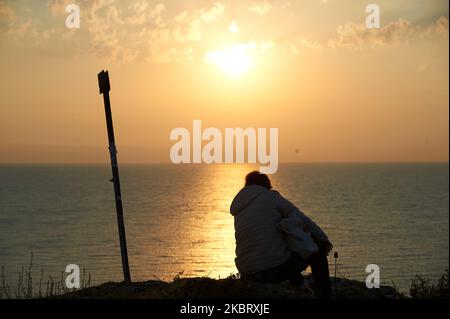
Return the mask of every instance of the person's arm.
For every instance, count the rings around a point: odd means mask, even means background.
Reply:
[[[279,192],[273,191],[276,192],[276,207],[283,217],[286,218],[293,214],[298,214],[301,218],[316,243],[320,246],[326,246],[325,249],[329,251],[332,247],[327,235],[314,221],[304,214],[304,213],[288,200],[283,197]],[[331,247],[326,247],[330,245]]]

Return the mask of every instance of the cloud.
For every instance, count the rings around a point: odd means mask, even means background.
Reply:
[[[202,20],[206,22],[210,22],[216,20],[217,17],[221,16],[224,12],[225,7],[224,6],[221,2],[216,2],[211,9],[206,11],[203,9],[200,10],[201,13],[202,11],[201,18]]]
[[[129,5],[127,12],[124,13],[125,9],[121,11],[121,21],[117,21],[126,27],[130,27],[141,26],[150,24],[157,25],[164,25],[163,16],[166,9],[164,3],[159,3],[152,7],[147,0],[144,0],[139,2],[135,2]]]
[[[121,2],[113,0],[77,0],[81,13],[81,29],[67,29],[64,23],[66,14],[65,9],[71,0],[45,0],[49,23],[42,23],[42,18],[34,16],[29,6],[21,6],[20,19],[15,19],[15,13],[8,1],[0,0],[0,41],[33,50],[38,50],[55,55],[56,51],[63,57],[71,58],[94,57],[109,63],[124,63],[141,59],[156,63],[176,63],[187,64],[197,62],[201,63],[205,54],[209,26],[225,16],[225,6],[219,1],[175,12],[161,1],[156,3],[150,0],[140,0],[132,2]],[[275,43],[268,41],[255,42],[256,48],[245,47],[255,54],[272,53]],[[234,23],[231,30],[239,32],[238,24]],[[4,21],[11,21],[8,27]],[[226,26],[222,32],[228,32]]]
[[[145,12],[146,10],[150,5],[148,1],[146,0],[142,0],[140,1],[136,1],[131,4],[130,4],[129,8],[135,12],[137,14],[139,14]]]
[[[446,16],[441,16],[436,22],[430,29],[429,32],[433,34],[434,33],[439,35],[445,39],[448,39],[449,33],[449,18]]]
[[[16,13],[13,7],[12,7],[5,1],[0,0],[0,36],[12,41],[12,43],[19,44],[26,46],[33,46],[38,47],[47,44],[53,36],[57,34],[57,28],[44,28],[40,27],[38,21],[37,21],[31,17],[24,17]]]
[[[158,25],[161,25],[162,21],[162,15],[165,10],[165,5],[161,3],[159,4],[158,4],[151,10],[149,15],[152,20]]]
[[[120,5],[113,0],[98,0],[88,1],[84,0],[81,5],[82,9],[82,23],[80,33],[86,32],[85,36],[88,40],[89,48],[89,52],[108,61],[115,62],[130,62],[142,55],[146,55],[148,51],[148,46],[155,45],[148,39],[163,41],[164,37],[166,21],[164,15],[166,8],[163,3],[151,4],[148,0],[143,0],[124,5]],[[167,56],[167,51],[163,53]]]
[[[220,2],[216,2],[210,9],[203,8],[194,10],[191,12],[184,11],[178,14],[175,19],[178,25],[173,29],[172,34],[174,38],[177,42],[193,42],[202,40],[202,34],[201,30],[203,26],[207,23],[213,22],[219,17],[223,15],[225,9],[224,5]]]
[[[129,8],[119,10],[120,14],[120,19],[119,23],[126,27],[142,26],[151,23],[149,24],[159,25],[163,24],[163,15],[166,9],[165,5],[163,3],[159,3],[153,6],[146,0],[141,0],[143,1],[134,2],[127,7]]]
[[[111,1],[97,0],[85,9],[89,12],[88,17],[82,20],[82,29],[87,28],[89,43],[89,52],[108,61],[117,61],[128,62],[134,60],[138,53],[127,45],[125,43],[127,35],[127,31],[121,29],[125,23],[130,23],[118,8]]]
[[[337,30],[337,39],[330,41],[330,46],[334,48],[337,47],[360,47],[367,44],[372,45],[380,45],[397,41],[406,41],[417,32],[416,28],[412,24],[412,23],[406,20],[401,19],[391,23],[385,27],[378,29],[368,29],[364,24],[356,24],[352,22],[349,22],[342,26],[339,26]]]
[[[323,49],[323,45],[319,42],[317,41],[311,40],[305,37],[301,37],[296,41],[292,43],[288,44],[287,50],[293,55],[297,55],[301,53],[302,49],[311,50],[321,50]]]
[[[12,7],[8,5],[5,1],[0,1],[0,29],[7,28],[12,24],[14,23],[16,16],[15,18],[15,13]]]
[[[188,64],[194,61],[193,55],[195,50],[192,46],[195,43],[199,43],[203,38],[203,29],[205,25],[213,22],[223,16],[225,9],[224,5],[220,2],[215,2],[210,8],[199,8],[191,10],[184,10],[176,14],[171,25],[163,26],[147,30],[143,35],[148,39],[148,55],[147,60],[154,63],[169,63],[171,62],[184,64]]]
[[[262,42],[259,44],[260,52],[263,54],[271,52],[275,47],[277,45],[272,41],[264,41],[266,42]]]
[[[400,19],[389,24],[379,29],[368,29],[364,24],[356,24],[352,22],[348,22],[344,25],[337,28],[337,37],[329,41],[328,45],[332,48],[344,47],[355,48],[361,48],[365,46],[377,46],[395,43],[408,43],[413,40],[433,36],[437,34],[448,37],[448,17],[442,16],[432,25],[427,27],[415,25],[411,22],[404,19]]]
[[[4,1],[0,1],[0,17],[5,18],[6,18],[10,19],[14,17],[14,10]]]
[[[248,10],[256,13],[260,15],[264,15],[266,14],[272,9],[272,5],[268,1],[264,1],[259,3],[258,3],[249,7]]]
[[[65,8],[70,4],[75,2],[72,0],[49,0],[46,5],[49,7],[50,11],[53,16],[62,16],[66,15]]]
[[[302,39],[301,37],[300,44],[301,46],[307,49],[315,50],[320,49],[322,49],[322,44],[317,41],[311,40],[308,39],[303,37]]]

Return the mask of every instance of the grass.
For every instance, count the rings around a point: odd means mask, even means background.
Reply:
[[[1,267],[1,276],[0,299],[22,299],[45,298],[68,293],[75,290],[67,288],[65,281],[65,272],[61,271],[59,279],[50,275],[44,282],[44,270],[40,271],[39,281],[37,287],[37,291],[33,279],[33,253],[31,253],[29,265],[25,268],[23,265],[19,272],[17,282],[13,287],[7,282],[5,274],[4,266]],[[82,271],[82,275],[80,279],[80,288],[83,289],[89,288],[91,284],[91,275],[86,273],[86,271],[83,267]]]
[[[312,291],[306,288],[293,287],[286,283],[274,284],[260,284],[240,279],[239,274],[232,274],[228,277],[223,279],[212,279],[207,277],[195,278],[182,278],[183,272],[178,273],[170,282],[163,281],[155,276],[156,280],[140,282],[135,282],[130,286],[120,283],[109,282],[91,288],[91,277],[83,268],[80,280],[80,289],[68,289],[65,283],[66,272],[62,271],[59,278],[49,276],[44,282],[44,270],[40,271],[39,282],[33,282],[33,254],[31,254],[30,261],[27,267],[22,267],[18,275],[17,283],[12,286],[8,283],[5,277],[4,267],[1,268],[1,276],[0,299],[66,298],[139,298],[162,299],[228,298],[237,299],[259,298],[278,299],[314,298]],[[400,293],[395,286],[383,286],[378,289],[367,289],[363,282],[341,278],[332,278],[334,298],[344,299],[405,298],[404,294]],[[423,276],[414,276],[411,281],[410,291],[410,297],[414,299],[426,299],[449,298],[448,270],[446,270],[435,284]]]
[[[416,275],[412,280],[410,291],[410,296],[415,299],[449,299],[449,285],[448,270],[447,268],[436,283],[430,283],[429,279],[422,276]]]

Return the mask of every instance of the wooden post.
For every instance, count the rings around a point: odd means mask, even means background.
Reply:
[[[114,188],[116,208],[120,245],[124,278],[126,284],[131,284],[131,278],[129,266],[125,230],[120,185],[119,173],[117,159],[117,150],[115,145],[115,141],[112,117],[109,94],[110,89],[110,85],[108,71],[101,71],[98,75],[99,88],[100,94],[103,94],[105,110],[107,129],[109,144],[109,151],[110,155],[113,178],[111,181],[114,183]]]

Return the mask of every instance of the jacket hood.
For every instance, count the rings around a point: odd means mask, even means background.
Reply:
[[[257,185],[251,185],[246,187],[245,187],[239,191],[239,192],[234,198],[230,207],[230,213],[234,216],[238,215],[241,211],[247,207],[252,201],[262,193],[269,190],[261,186]]]

